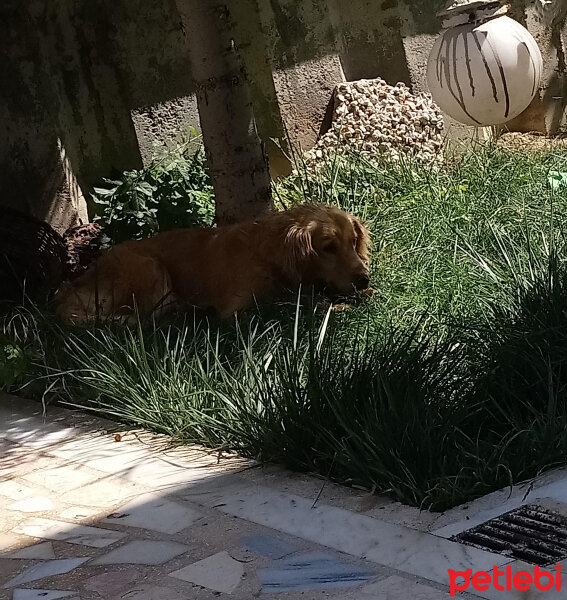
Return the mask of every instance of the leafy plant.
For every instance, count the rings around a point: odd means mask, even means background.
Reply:
[[[6,314],[0,322],[0,390],[13,392],[23,386],[33,383],[39,372],[35,365],[36,361],[41,361],[41,334],[38,329],[38,321],[27,309],[21,308],[14,312]],[[37,389],[42,389],[42,383],[40,383]],[[42,318],[42,324],[47,323]]]
[[[26,357],[22,348],[13,344],[2,336],[0,339],[0,389],[10,389],[27,371],[27,362]]]
[[[118,179],[104,179],[104,186],[95,188],[93,199],[98,208],[93,220],[102,226],[106,244],[149,237],[161,231],[182,227],[211,225],[214,217],[214,207],[213,190],[206,167],[206,161],[203,149],[192,140],[159,158],[154,160],[144,169],[124,172]]]

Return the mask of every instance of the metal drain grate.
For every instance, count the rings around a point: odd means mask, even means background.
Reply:
[[[543,567],[550,565],[567,558],[567,518],[536,505],[525,505],[450,538],[452,540],[526,561]]]

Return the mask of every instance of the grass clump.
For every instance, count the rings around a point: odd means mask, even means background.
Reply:
[[[567,225],[566,187],[552,190],[548,180],[550,171],[564,169],[566,155],[564,151],[529,155],[504,150],[491,145],[478,147],[447,168],[437,169],[408,162],[394,166],[386,163],[376,168],[355,157],[336,160],[320,178],[314,180],[304,173],[282,184],[280,194],[283,198],[310,199],[338,204],[366,219],[374,235],[373,282],[378,293],[377,302],[383,315],[387,314],[395,321],[419,318],[425,311],[436,325],[467,316],[489,322],[491,306],[501,302],[508,305],[516,299],[518,287],[533,279],[536,271],[544,267],[553,244],[562,244],[561,236]]]
[[[187,315],[167,325],[142,324],[134,330],[108,326],[66,330],[42,315],[21,315],[5,322],[4,336],[33,346],[33,358],[27,366],[34,393],[91,409],[189,441],[236,450],[243,455],[320,473],[338,481],[384,492],[403,502],[439,511],[566,462],[567,454],[567,360],[566,345],[567,277],[564,235],[567,217],[567,192],[549,185],[549,172],[565,170],[566,155],[558,151],[535,155],[519,154],[489,146],[478,150],[441,171],[414,164],[371,166],[355,157],[338,160],[316,178],[303,172],[278,184],[277,193],[283,205],[306,200],[335,203],[365,219],[374,236],[372,283],[378,294],[343,313],[334,313],[314,298],[300,298],[296,304],[265,307],[243,313],[232,322],[211,322],[199,315]],[[4,387],[15,390],[19,383],[9,382]]]

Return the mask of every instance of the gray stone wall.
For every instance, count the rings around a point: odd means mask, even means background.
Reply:
[[[0,6],[0,38],[2,83],[0,87],[0,204],[17,207],[53,222],[61,230],[86,216],[85,200],[102,177],[149,162],[156,146],[171,144],[199,124],[185,40],[175,1],[115,0],[4,0]],[[268,148],[273,176],[287,174],[290,165],[274,139],[286,139],[307,149],[315,143],[328,110],[332,90],[339,81],[380,77],[392,84],[402,81],[418,90],[425,89],[425,63],[441,22],[434,13],[445,3],[441,0],[233,0],[228,4],[236,25],[233,35],[248,74],[259,133]],[[566,32],[564,11],[540,23],[541,10],[527,0],[513,0],[513,15],[531,29],[544,55],[546,72],[543,91],[528,110],[509,125],[515,129],[556,133],[564,126],[566,65],[563,43]],[[448,122],[451,136],[469,135],[471,130]]]

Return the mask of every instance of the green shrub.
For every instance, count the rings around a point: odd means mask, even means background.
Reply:
[[[162,157],[154,160],[144,169],[124,172],[118,179],[105,179],[103,186],[95,188],[93,200],[98,209],[93,219],[102,227],[108,244],[149,237],[161,231],[182,227],[211,225],[214,217],[214,206],[213,189],[206,167],[206,161],[203,149],[192,141],[181,146]]]

